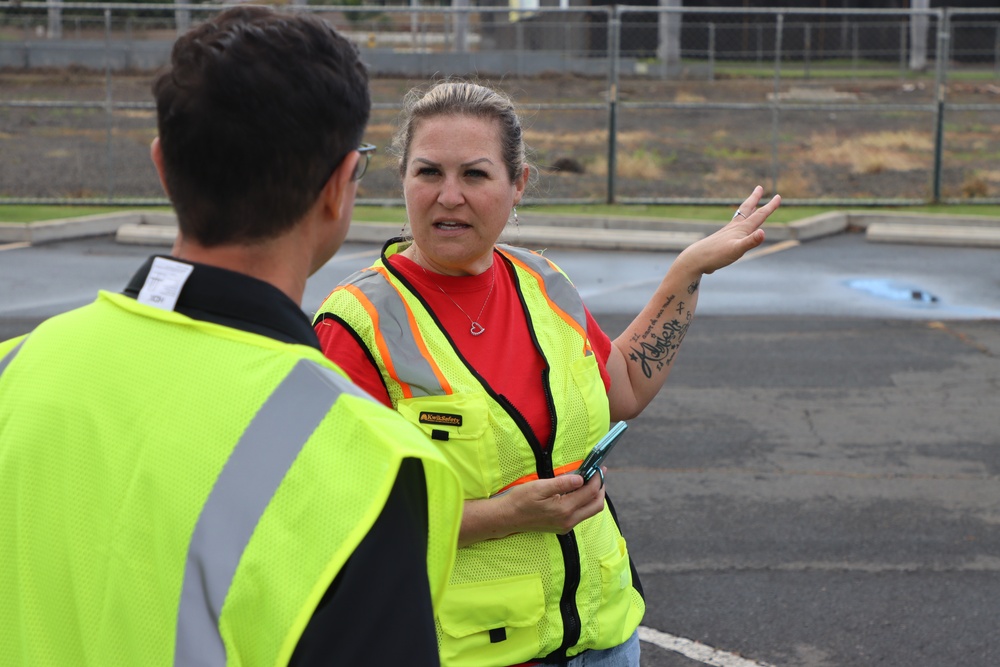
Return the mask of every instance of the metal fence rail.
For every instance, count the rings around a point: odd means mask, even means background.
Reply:
[[[790,203],[852,205],[940,202],[1000,203],[997,133],[1000,129],[1000,9],[867,10],[863,9],[638,7],[628,5],[515,10],[505,7],[312,6],[287,9],[320,13],[356,43],[371,72],[374,107],[367,140],[388,146],[402,94],[408,87],[446,77],[473,78],[508,91],[522,109],[535,174],[528,199],[533,202],[732,203],[758,182]],[[0,2],[0,203],[167,204],[147,154],[156,126],[150,86],[155,71],[167,62],[174,38],[195,22],[208,19],[223,5]],[[402,200],[393,157],[381,150],[359,192],[359,203],[396,204]]]

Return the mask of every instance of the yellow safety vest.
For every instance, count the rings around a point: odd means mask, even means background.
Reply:
[[[596,359],[589,344],[585,308],[574,286],[559,269],[539,254],[513,247],[497,246],[503,258],[514,268],[515,284],[527,308],[533,337],[548,366],[545,387],[553,408],[553,436],[550,443],[537,443],[526,421],[467,364],[413,288],[388,262],[388,256],[407,247],[390,241],[378,262],[344,281],[328,297],[316,317],[332,314],[356,332],[376,362],[396,410],[434,439],[460,476],[466,500],[488,498],[517,482],[575,471],[585,454],[609,429],[609,406]],[[544,656],[573,656],[587,649],[616,647],[631,636],[642,618],[645,603],[633,585],[626,544],[608,507],[564,536],[539,532],[518,534],[461,548],[437,620],[443,664],[456,667],[506,666]]]
[[[443,593],[453,560],[461,507],[461,487],[444,459],[417,429],[355,388],[317,349],[281,342],[140,304],[126,296],[101,293],[95,303],[49,320],[28,335],[0,346],[0,663],[15,665],[143,665],[281,665],[287,662],[322,595],[383,510],[403,458],[421,459],[428,486],[428,573],[435,604]]]

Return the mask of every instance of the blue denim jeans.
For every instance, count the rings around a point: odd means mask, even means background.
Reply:
[[[571,659],[564,667],[640,667],[640,643],[637,632],[619,646],[603,650],[589,650]]]

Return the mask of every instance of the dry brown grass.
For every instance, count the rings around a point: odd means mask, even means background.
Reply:
[[[984,197],[989,196],[991,188],[981,172],[974,171],[966,176],[961,187],[962,194],[967,198]]]
[[[746,183],[750,178],[746,170],[737,168],[727,165],[723,165],[704,177],[705,181],[715,184],[724,185],[730,185],[734,183]]]
[[[156,115],[155,110],[133,109],[120,109],[113,112],[114,116],[133,119],[155,119]]]
[[[807,198],[816,196],[820,194],[813,178],[799,169],[794,168],[787,168],[779,174],[777,184],[777,192],[786,198]]]
[[[658,155],[642,149],[638,149],[631,152],[619,151],[616,156],[617,165],[616,170],[617,176],[624,178],[650,180],[658,180],[664,178],[666,174],[663,164],[663,159]],[[606,159],[602,156],[592,159],[586,163],[587,173],[605,177],[608,172]]]
[[[854,174],[872,174],[887,171],[904,171],[928,168],[933,148],[932,139],[925,134],[909,131],[893,131],[872,133],[841,139],[836,132],[813,133],[803,150],[815,164],[847,166]]]
[[[706,101],[706,99],[703,95],[685,90],[679,90],[675,96],[674,101],[676,103],[702,103]]]
[[[602,147],[607,145],[607,130],[590,130],[582,132],[568,133],[560,133],[548,131],[529,130],[525,131],[525,141],[530,148],[540,150],[564,149],[569,146],[588,147]]]

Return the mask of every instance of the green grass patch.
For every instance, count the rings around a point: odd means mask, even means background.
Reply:
[[[636,217],[685,220],[727,221],[732,215],[734,208],[729,206],[655,205],[621,205],[590,204],[586,205],[558,205],[525,207],[520,209],[526,213],[612,217]],[[971,215],[1000,217],[1000,205],[923,205],[919,206],[865,208],[865,210],[907,213],[929,213],[945,215]],[[768,218],[768,223],[787,223],[828,212],[850,210],[852,206],[799,206],[783,205]]]
[[[681,220],[725,221],[732,215],[733,206],[580,204],[568,205],[523,206],[519,209],[525,214],[614,217],[634,217]],[[60,206],[34,205],[0,205],[0,224],[34,222],[79,217],[137,209],[129,207]],[[896,207],[865,207],[866,210],[898,212],[929,213],[944,215],[971,215],[1000,217],[1000,205],[931,205]],[[380,223],[403,224],[407,218],[404,207],[356,206],[352,218],[355,223]],[[799,206],[783,205],[768,220],[772,223],[787,223],[831,211],[850,210],[852,206]],[[162,211],[170,209],[165,207],[138,209]]]
[[[7,223],[27,223],[80,217],[108,213],[113,213],[131,209],[119,207],[73,206],[39,205],[0,205],[0,224]]]

